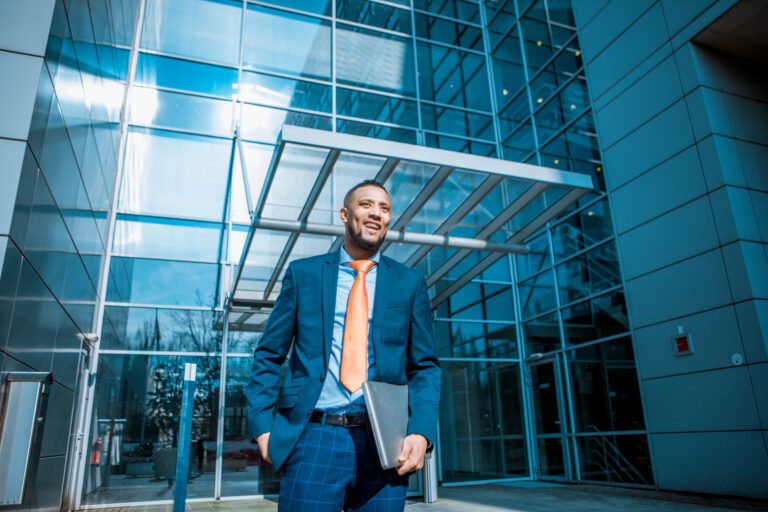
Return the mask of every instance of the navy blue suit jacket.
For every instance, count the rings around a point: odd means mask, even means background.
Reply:
[[[280,470],[307,424],[321,393],[330,358],[340,253],[335,252],[294,261],[287,267],[281,290],[255,352],[250,379],[246,392],[251,440],[263,433],[270,432],[269,453],[275,469]],[[421,273],[382,255],[378,266],[372,327],[376,380],[398,384],[408,383],[410,412],[408,432],[422,434],[432,446],[436,433],[440,387],[440,370],[435,352],[433,329],[425,280]],[[292,346],[292,350],[283,386],[279,386],[281,367]]]

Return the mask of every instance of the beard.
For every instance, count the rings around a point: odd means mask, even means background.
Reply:
[[[347,230],[353,242],[363,249],[370,251],[377,251],[382,244],[384,240],[386,233],[382,234],[377,240],[373,241],[364,239],[362,236],[362,230],[355,232],[347,225]]]

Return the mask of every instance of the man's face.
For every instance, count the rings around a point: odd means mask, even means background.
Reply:
[[[341,219],[346,225],[348,235],[354,243],[363,249],[371,251],[376,251],[382,243],[387,232],[391,217],[391,203],[387,193],[381,188],[374,186],[363,186],[353,192],[348,205],[341,209]]]

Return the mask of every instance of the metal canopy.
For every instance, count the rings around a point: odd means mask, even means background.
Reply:
[[[594,187],[590,176],[550,168],[383,140],[293,126],[284,126],[255,205],[251,204],[250,185],[245,183],[252,221],[230,298],[232,305],[264,312],[277,297],[286,266],[292,260],[335,250],[341,246],[344,230],[338,213],[347,190],[364,179],[376,179],[385,185],[392,200],[392,220],[382,253],[422,271],[427,277],[433,309],[507,253],[527,253],[526,239]],[[247,322],[253,328],[261,323],[243,313],[236,322]],[[241,144],[238,140],[241,167],[246,171]]]

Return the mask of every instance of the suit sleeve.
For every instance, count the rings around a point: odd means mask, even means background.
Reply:
[[[249,429],[252,440],[264,433],[271,431],[274,418],[274,408],[279,392],[279,385],[282,365],[290,349],[296,326],[297,292],[293,265],[290,263],[286,271],[281,290],[270,315],[261,338],[255,350],[250,378],[246,391]]]
[[[434,334],[428,294],[426,284],[423,276],[420,272],[410,319],[410,335],[407,351],[406,374],[409,386],[409,405],[410,413],[408,429],[408,434],[421,434],[427,439],[431,450],[436,437],[441,380],[441,370],[436,356]]]

